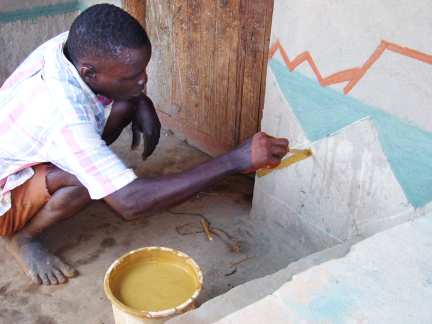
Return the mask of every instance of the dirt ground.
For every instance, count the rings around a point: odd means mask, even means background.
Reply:
[[[145,218],[126,223],[102,202],[96,202],[78,215],[49,229],[43,238],[49,248],[78,270],[79,276],[70,280],[66,285],[43,287],[31,284],[16,263],[0,244],[0,323],[8,324],[23,323],[48,324],[78,323],[113,324],[111,305],[103,292],[103,277],[110,264],[124,253],[137,248],[147,246],[164,246],[178,249],[190,255],[200,266],[204,275],[204,287],[199,298],[200,303],[227,291],[234,286],[277,270],[291,261],[289,255],[273,263],[267,260],[275,259],[267,249],[269,238],[258,237],[254,232],[254,226],[250,221],[249,213],[251,206],[253,186],[253,178],[241,174],[227,178],[181,205]],[[113,148],[140,176],[154,176],[176,172],[187,169],[210,158],[165,131],[156,152],[145,163],[139,159],[139,153],[129,151],[130,136],[126,131]],[[219,235],[210,242],[202,231],[200,220],[203,216],[208,219],[212,227]]]

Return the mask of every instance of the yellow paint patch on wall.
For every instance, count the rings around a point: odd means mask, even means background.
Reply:
[[[282,160],[280,164],[277,167],[273,168],[264,168],[257,171],[258,178],[266,175],[272,172],[272,171],[282,169],[287,167],[293,164],[312,156],[312,151],[309,149],[300,150],[296,149],[291,149],[293,150],[290,150],[291,155],[288,157]]]

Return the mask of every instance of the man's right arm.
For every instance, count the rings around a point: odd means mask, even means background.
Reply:
[[[109,205],[125,219],[130,220],[157,210],[164,209],[181,202],[228,175],[240,172],[253,172],[263,167],[279,165],[280,161],[288,152],[288,141],[284,139],[277,139],[262,133],[257,133],[253,138],[248,140],[236,149],[182,173],[155,178],[139,178],[104,198],[105,202]]]

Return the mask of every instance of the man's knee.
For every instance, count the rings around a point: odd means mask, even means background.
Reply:
[[[81,187],[85,189],[76,177],[68,172],[64,171],[53,165],[50,165],[47,171],[46,180],[47,187],[48,191],[51,195],[61,188],[74,186],[75,187]]]
[[[69,191],[68,194],[68,195],[70,198],[83,203],[88,202],[92,201],[91,200],[88,190],[85,187],[81,186],[71,186],[69,187],[65,187],[64,189]]]

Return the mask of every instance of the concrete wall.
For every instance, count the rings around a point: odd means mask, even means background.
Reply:
[[[106,2],[121,6],[121,0],[102,1],[90,0],[75,1],[65,0],[25,0],[21,1],[9,0],[1,0],[0,5],[0,85],[29,54],[38,46],[52,37],[64,31],[68,30],[73,20],[78,14],[80,10],[96,3]]]
[[[263,229],[276,241],[298,240],[317,250],[344,241],[368,235],[423,214],[432,208],[432,59],[431,26],[432,4],[431,0],[403,1],[385,0],[381,1],[367,0],[363,1],[275,0],[271,41],[271,57],[268,68],[262,129],[276,136],[288,136],[292,147],[313,149],[313,157],[256,180],[252,216],[263,222]]]

